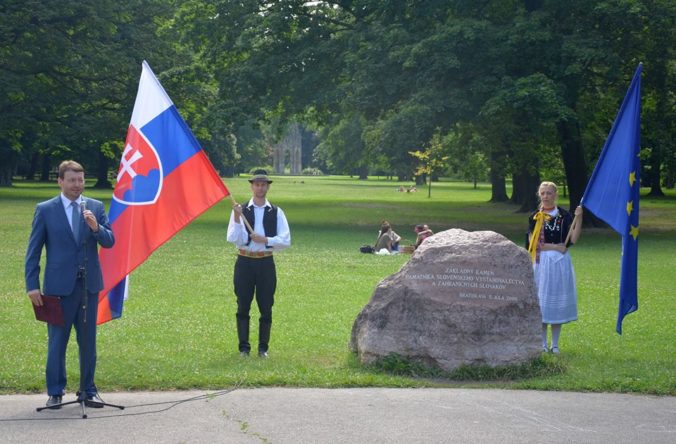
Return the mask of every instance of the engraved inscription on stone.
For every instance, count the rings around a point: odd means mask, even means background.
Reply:
[[[405,275],[405,280],[410,280],[413,284],[431,291],[446,291],[449,297],[456,297],[462,299],[471,299],[493,301],[518,301],[517,297],[505,293],[511,293],[515,291],[524,291],[526,284],[523,279],[506,276],[494,270],[475,268],[441,267],[433,273],[410,273]]]

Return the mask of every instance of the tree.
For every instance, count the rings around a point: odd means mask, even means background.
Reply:
[[[434,134],[427,147],[424,151],[417,150],[408,153],[418,160],[419,164],[415,171],[415,175],[425,175],[428,179],[428,198],[431,198],[432,178],[433,175],[447,168],[449,156],[445,155],[445,148],[443,143],[441,134],[438,132]]]
[[[480,152],[474,152],[469,155],[467,165],[461,170],[464,178],[473,182],[474,189],[477,189],[477,182],[485,180],[488,169],[487,161],[485,155]]]
[[[665,196],[661,188],[663,173],[666,173],[667,185],[673,188],[676,151],[674,144],[676,97],[673,92],[676,85],[676,68],[674,51],[676,47],[676,22],[676,8],[671,1],[646,1],[643,16],[646,25],[641,39],[646,60],[645,67],[651,74],[646,76],[643,84],[644,94],[642,119],[645,136],[642,140],[642,145],[650,147],[647,175],[650,188],[649,196]]]
[[[367,179],[371,161],[375,156],[375,152],[367,147],[363,140],[364,118],[355,114],[342,116],[337,124],[327,127],[317,148],[318,154],[335,174],[351,174],[356,171],[362,181]]]
[[[448,147],[450,169],[455,173],[465,180],[472,181],[476,190],[478,181],[485,180],[491,170],[489,162],[488,155],[493,151],[487,145],[488,142],[473,124],[457,124],[444,138],[444,144]],[[505,193],[505,201],[508,200]]]
[[[540,171],[543,146],[555,146],[556,122],[567,110],[558,94],[555,83],[540,73],[531,76],[514,79],[506,79],[502,89],[486,102],[482,111],[482,130],[493,142],[492,146],[498,146],[503,141],[508,141],[508,146],[503,144],[500,148],[505,151],[513,174],[513,203],[521,205],[520,211],[531,211],[536,205],[535,191],[540,184]]]
[[[438,128],[444,135],[456,125],[472,125],[488,145],[484,153],[489,164],[494,202],[506,199],[505,177],[512,176],[515,187],[511,198],[525,209],[534,202],[532,190],[541,175],[543,151],[561,158],[572,207],[578,203],[585,188],[590,164],[598,153],[596,141],[610,102],[621,97],[625,72],[631,73],[637,59],[645,54],[665,53],[666,67],[672,67],[671,36],[652,40],[643,30],[672,29],[673,4],[664,0],[575,0],[560,3],[551,0],[388,2],[365,0],[360,2],[283,0],[272,2],[244,0],[238,2],[193,0],[182,5],[175,23],[185,30],[183,39],[190,42],[200,65],[208,68],[217,86],[223,121],[237,127],[247,120],[262,121],[271,117],[292,121],[312,110],[313,124],[340,140],[347,128],[345,120],[359,115],[362,132],[358,139],[368,151],[379,155],[369,157],[370,167],[382,161],[386,169],[403,180],[414,172],[409,152],[429,143]],[[324,145],[319,152],[325,161],[340,165],[345,154]],[[660,160],[669,146],[653,144],[652,156]],[[664,85],[647,83],[655,97],[671,84],[667,81]],[[668,162],[660,161],[651,169],[661,171]],[[661,11],[662,22],[645,11]],[[657,113],[657,120],[668,121],[669,113]]]
[[[2,163],[3,184],[7,185],[12,173],[20,167],[31,175],[39,161],[47,172],[57,162],[65,157],[78,158],[89,172],[97,172],[100,185],[107,185],[107,173],[114,156],[119,155],[134,99],[140,70],[141,54],[156,54],[158,61],[162,61],[166,43],[156,37],[157,24],[167,15],[166,2],[133,0],[48,0],[37,2],[3,1],[0,17],[0,70],[1,74],[0,107],[4,113],[0,125],[0,154],[9,154],[7,163]]]

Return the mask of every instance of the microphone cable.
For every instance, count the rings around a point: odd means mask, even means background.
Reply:
[[[239,382],[231,388],[211,393],[207,393],[187,398],[171,401],[166,401],[140,404],[129,406],[125,406],[124,410],[153,406],[159,406],[169,404],[168,406],[154,410],[132,413],[125,413],[90,416],[89,414],[87,418],[77,417],[66,417],[52,418],[48,417],[34,418],[0,418],[0,422],[27,421],[47,421],[76,420],[87,419],[87,420],[122,417],[137,416],[155,414],[167,411],[181,404],[195,401],[211,399],[226,395],[238,389],[241,385]]]

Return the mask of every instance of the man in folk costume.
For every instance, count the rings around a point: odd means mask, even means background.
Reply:
[[[273,254],[290,246],[291,240],[288,222],[282,209],[271,204],[266,197],[271,182],[265,170],[256,170],[250,180],[253,197],[245,206],[234,204],[227,231],[227,241],[235,244],[238,250],[238,255],[234,269],[234,291],[237,298],[237,329],[240,355],[248,356],[251,349],[249,341],[249,312],[254,295],[260,312],[259,326],[258,356],[267,358],[270,338],[272,319],[272,309],[277,280]]]

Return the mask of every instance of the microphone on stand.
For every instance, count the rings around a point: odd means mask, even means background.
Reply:
[[[83,198],[80,203],[80,208],[81,214],[86,226],[88,226],[88,225],[84,219],[84,212],[87,208],[85,199]]]

